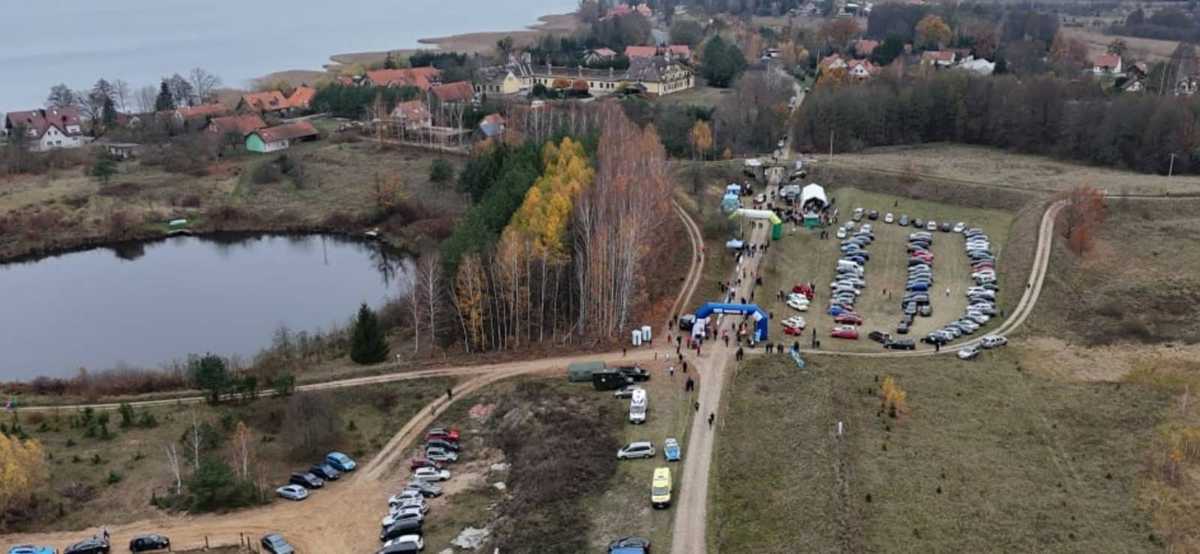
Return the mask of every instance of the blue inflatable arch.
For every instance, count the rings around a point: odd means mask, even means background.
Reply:
[[[717,303],[706,303],[695,312],[696,320],[705,319],[713,314],[732,314],[751,315],[756,322],[755,341],[760,342],[767,340],[769,327],[769,318],[767,313],[756,305]]]

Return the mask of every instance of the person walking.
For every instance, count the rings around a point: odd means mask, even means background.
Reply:
[[[694,408],[697,413],[698,413],[700,405],[698,401],[697,400],[694,404]]]
[[[675,373],[675,369],[673,365],[671,367],[670,365],[668,370],[670,378],[671,377],[672,379]]]
[[[713,425],[713,423],[715,419],[715,413],[711,412],[709,413],[708,420],[709,428],[711,429]]]
[[[448,387],[446,390],[447,399],[448,401],[453,399],[453,392],[452,388]]]

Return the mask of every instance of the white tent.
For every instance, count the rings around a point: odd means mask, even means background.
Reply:
[[[811,183],[804,187],[801,192],[801,205],[806,206],[810,200],[819,200],[821,204],[820,209],[829,204],[824,188],[815,183]]]

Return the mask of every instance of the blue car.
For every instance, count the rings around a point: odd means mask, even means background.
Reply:
[[[666,461],[671,462],[680,460],[681,453],[678,441],[674,438],[667,438],[664,443],[664,454]]]
[[[355,461],[345,454],[338,452],[331,452],[326,457],[326,462],[335,469],[342,472],[348,472],[353,471],[356,467]]]
[[[12,547],[8,550],[8,554],[56,554],[56,551],[52,547],[28,545],[18,545]]]

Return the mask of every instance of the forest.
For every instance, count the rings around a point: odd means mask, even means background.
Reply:
[[[1200,99],[1176,96],[1134,95],[1106,96],[1096,81],[1066,80],[1047,75],[1021,79],[1011,76],[977,77],[961,72],[940,72],[929,78],[900,81],[884,78],[859,86],[819,87],[806,100],[794,123],[797,149],[823,151],[831,147],[838,152],[856,151],[867,147],[947,141],[993,146],[1019,152],[1043,154],[1096,165],[1126,168],[1145,173],[1194,173],[1200,170],[1195,130],[1200,122]]]

